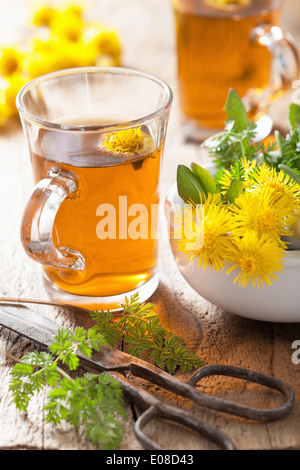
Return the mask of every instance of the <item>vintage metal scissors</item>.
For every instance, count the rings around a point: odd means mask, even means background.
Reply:
[[[146,449],[159,450],[164,450],[159,444],[148,437],[144,431],[146,424],[151,420],[156,417],[179,423],[197,432],[208,439],[216,443],[223,449],[232,450],[236,448],[234,443],[224,434],[200,421],[178,407],[165,404],[153,395],[139,387],[125,376],[125,372],[130,372],[134,376],[145,379],[175,394],[186,398],[203,407],[248,419],[264,422],[272,421],[283,418],[290,412],[294,404],[294,392],[288,384],[279,379],[252,371],[231,366],[221,365],[204,366],[196,371],[188,381],[184,382],[145,361],[113,348],[107,347],[94,354],[92,359],[80,356],[81,367],[86,370],[98,373],[107,372],[120,382],[124,393],[130,401],[134,403],[144,410],[135,423],[135,433],[137,438]],[[198,382],[203,378],[212,375],[220,375],[231,376],[266,386],[280,392],[285,398],[284,404],[276,408],[268,409],[255,408],[206,395],[195,388]],[[29,339],[45,348],[49,346],[61,326],[44,316],[26,307],[20,311],[20,309],[12,306],[0,306],[0,325],[5,327]]]

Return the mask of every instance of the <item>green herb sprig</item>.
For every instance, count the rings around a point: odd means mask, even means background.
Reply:
[[[250,160],[256,159],[276,167],[281,163],[288,163],[295,164],[289,160],[295,158],[294,151],[297,148],[299,154],[296,158],[300,170],[300,131],[298,126],[300,123],[300,110],[299,106],[293,103],[290,108],[290,113],[291,133],[284,137],[281,136],[277,130],[276,135],[276,143],[272,144],[265,144],[262,142],[253,142],[256,135],[257,125],[254,121],[249,121],[245,107],[241,99],[232,88],[229,92],[225,105],[226,117],[225,126],[223,131],[207,139],[202,145],[208,149],[209,154],[213,157],[217,168],[224,168],[229,169],[234,163],[242,158],[246,158]],[[279,147],[280,151],[280,157],[275,156],[274,151]]]
[[[92,328],[87,331],[81,327],[75,329],[74,333],[64,328],[60,329],[49,347],[49,352],[39,352],[35,351],[23,356],[22,361],[12,368],[11,375],[10,389],[13,393],[15,405],[18,409],[25,412],[32,397],[46,386],[50,388],[44,408],[45,421],[57,425],[64,420],[71,424],[76,430],[82,425],[86,438],[94,443],[101,444],[101,448],[109,450],[119,447],[124,432],[119,418],[126,415],[123,405],[121,385],[107,374],[93,374],[87,373],[81,377],[72,378],[65,370],[59,367],[60,363],[68,367],[70,371],[75,371],[79,366],[79,359],[77,352],[91,358],[93,351],[107,345],[106,340]]]
[[[179,366],[183,372],[188,372],[195,368],[201,367],[203,363],[195,353],[187,348],[182,338],[174,334],[160,323],[158,314],[155,311],[155,306],[150,303],[139,303],[138,296],[136,293],[122,305],[123,312],[118,318],[109,311],[97,311],[91,312],[91,316],[96,323],[94,327],[96,331],[104,336],[110,346],[114,346],[121,341],[128,349],[128,353],[141,358],[147,353],[155,364],[162,369],[166,369],[169,373],[173,373]]]
[[[190,350],[186,347],[183,340],[161,325],[153,303],[140,303],[137,293],[125,301],[121,315],[117,317],[108,311],[91,311],[91,316],[96,322],[94,326],[87,330],[79,326],[72,332],[64,327],[60,329],[50,345],[47,352],[34,351],[23,356],[14,366],[11,371],[10,391],[12,392],[17,409],[26,413],[30,401],[34,395],[47,387],[48,391],[44,411],[44,421],[57,425],[66,420],[77,430],[82,428],[87,439],[107,450],[117,449],[120,445],[124,430],[120,422],[120,417],[126,417],[121,384],[107,373],[97,374],[86,373],[74,378],[71,373],[78,370],[80,365],[79,354],[90,358],[94,351],[99,351],[102,347],[112,346],[121,341],[128,344],[128,353],[140,357],[149,352],[155,364],[172,372],[179,366],[184,372],[203,365],[202,361]]]
[[[238,161],[242,158],[268,164],[278,170],[282,170],[298,183],[300,183],[300,106],[295,103],[291,103],[289,110],[289,117],[290,131],[283,137],[277,129],[274,133],[275,139],[275,143],[253,142],[256,135],[257,125],[254,121],[249,121],[245,106],[235,90],[230,89],[225,105],[226,117],[224,131],[212,136],[203,142],[202,146],[207,149],[210,156],[212,156],[216,167],[219,171],[223,169],[229,169]]]
[[[289,111],[289,116],[290,130],[284,138],[276,129],[275,135],[278,151],[277,155],[273,155],[273,158],[266,157],[266,163],[277,168],[282,169],[299,183],[300,177],[300,108],[296,103],[291,103]]]

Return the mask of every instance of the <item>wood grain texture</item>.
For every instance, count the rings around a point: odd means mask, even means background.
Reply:
[[[292,342],[300,338],[300,324],[276,324],[252,321],[235,316],[216,307],[201,298],[185,283],[172,258],[167,238],[163,237],[160,249],[160,286],[150,301],[156,303],[162,323],[184,338],[187,344],[208,364],[230,364],[272,375],[287,381],[294,389],[296,396],[296,404],[291,414],[283,420],[267,424],[261,424],[227,416],[221,413],[205,410],[148,384],[141,380],[137,382],[166,402],[183,407],[199,419],[225,433],[233,439],[238,449],[300,449],[300,366],[292,363]],[[197,147],[185,144],[180,131],[178,113],[174,27],[170,0],[102,0],[90,2],[94,10],[91,16],[113,24],[120,29],[124,50],[123,65],[140,69],[158,76],[170,84],[174,92],[174,102],[171,115],[166,145],[162,177],[162,200],[174,181],[178,164],[194,161],[203,161]],[[31,168],[27,148],[19,122],[15,121],[6,129],[0,129],[0,295],[47,299],[39,267],[25,255],[20,244],[19,227],[25,201],[32,188]],[[11,395],[8,390],[11,362],[2,358],[0,362],[0,449],[94,449],[81,435],[66,425],[57,428],[44,424],[42,409],[45,398],[44,392],[33,399],[26,417],[16,411]],[[201,382],[201,389],[208,393],[262,407],[270,407],[280,403],[281,398],[275,393],[252,384],[246,384],[226,378],[215,377]],[[168,423],[154,422],[147,425],[147,432],[168,449],[213,449],[214,445],[179,426],[171,427]],[[33,350],[33,345],[18,336],[2,328],[0,334],[1,345],[18,357],[26,351]],[[283,25],[293,33],[300,45],[298,21],[300,9],[298,0],[287,0],[284,6]],[[128,419],[124,420],[125,432],[121,448],[127,450],[142,449],[134,436],[133,427],[134,418],[131,407],[127,403]],[[74,318],[59,309],[35,307],[37,310],[67,326],[74,324]],[[291,98],[287,98],[273,106],[274,119],[281,123],[286,121],[286,104]]]

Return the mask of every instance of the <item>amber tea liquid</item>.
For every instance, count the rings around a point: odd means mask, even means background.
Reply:
[[[152,151],[131,157],[115,155],[105,150],[101,144],[101,140],[98,132],[81,132],[75,133],[53,132],[40,130],[38,147],[40,152],[31,154],[34,173],[36,181],[46,177],[49,171],[72,175],[78,183],[78,191],[63,202],[56,216],[53,237],[56,246],[73,248],[81,253],[85,260],[85,272],[44,268],[46,276],[58,289],[81,296],[112,296],[131,291],[149,281],[157,270],[158,236],[153,236],[157,231],[157,212],[151,213],[151,207],[159,204],[159,176],[161,161],[161,149],[153,150],[155,146],[153,141]],[[137,214],[127,215],[123,212],[136,204],[142,204],[148,214],[148,238],[125,237],[124,228],[124,221],[133,224]],[[115,209],[115,223],[111,220],[110,229],[115,228],[116,238],[111,237],[112,230],[107,238],[99,238],[98,225],[106,214],[101,208],[103,204]],[[69,118],[64,121],[68,124],[80,122],[80,118]],[[123,223],[121,238],[119,237],[120,219]],[[151,137],[151,128],[144,131]],[[123,202],[120,209],[120,195]],[[90,123],[85,121],[85,125]]]
[[[174,4],[177,34],[178,79],[180,103],[183,115],[199,127],[220,129],[224,127],[225,114],[223,110],[229,89],[233,87],[242,98],[250,88],[261,88],[267,86],[269,82],[271,63],[271,57],[266,47],[259,45],[250,39],[251,30],[261,24],[278,24],[279,16],[279,9],[278,2],[270,0],[250,0],[247,6],[237,5],[236,9],[217,8],[212,6],[205,0],[175,0]]]

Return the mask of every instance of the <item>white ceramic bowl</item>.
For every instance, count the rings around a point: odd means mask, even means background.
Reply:
[[[245,287],[241,287],[233,283],[235,273],[228,275],[223,271],[217,272],[213,269],[207,269],[203,273],[203,268],[198,266],[197,259],[188,264],[183,254],[177,250],[170,235],[170,245],[177,265],[181,273],[190,286],[202,297],[213,304],[231,313],[251,319],[272,322],[300,322],[300,251],[287,251],[282,272],[278,274],[278,280],[273,282],[271,286],[266,286],[258,290],[249,284]],[[167,195],[165,202],[165,211],[168,227],[168,233],[172,234],[174,210],[178,211],[178,205],[183,205],[182,199],[178,196],[176,183],[174,184]]]

